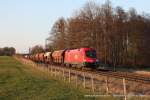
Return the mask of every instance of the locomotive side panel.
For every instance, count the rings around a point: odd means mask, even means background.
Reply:
[[[65,53],[65,57],[64,62],[70,64],[78,64],[78,65],[82,63],[84,59],[84,53],[82,49],[76,49],[72,50],[67,50]]]

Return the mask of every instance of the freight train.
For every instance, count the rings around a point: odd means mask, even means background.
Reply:
[[[31,55],[26,55],[25,57],[35,62],[42,63],[50,64],[54,64],[61,65],[69,67],[77,67],[81,68],[88,67],[94,69],[99,66],[99,61],[96,56],[96,50],[92,48],[87,48],[87,47],[85,48],[81,48],[71,49],[59,50],[51,52],[39,53]]]

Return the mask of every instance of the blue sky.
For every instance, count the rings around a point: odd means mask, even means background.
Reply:
[[[66,18],[72,16],[73,12],[77,10],[83,6],[86,2],[91,0],[42,0],[0,0],[0,47],[11,46],[15,47],[19,53],[24,53],[28,52],[28,48],[38,44],[44,45],[44,43],[45,39],[49,36],[49,32],[53,24],[58,18],[62,16]],[[113,6],[120,6],[127,10],[131,7],[133,7],[137,9],[138,13],[142,13],[142,11],[149,13],[150,13],[150,9],[149,4],[150,4],[150,0],[111,0]],[[93,0],[100,4],[104,4],[105,0]]]

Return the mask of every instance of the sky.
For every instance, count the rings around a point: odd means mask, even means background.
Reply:
[[[0,0],[0,48],[8,46],[9,47],[15,47],[18,54],[19,53],[27,53],[29,49],[29,47],[33,47],[35,45],[43,45],[44,47],[46,37],[49,37],[49,33],[51,29],[52,26],[57,19],[61,17],[67,18],[73,15],[73,12],[81,8],[86,2],[90,1],[94,1],[97,3],[102,4],[106,1],[104,0]],[[127,10],[132,7],[136,9],[138,13],[142,13],[143,11],[147,13],[150,13],[150,8],[149,3],[150,5],[150,0],[110,0],[112,4],[114,7],[119,6],[123,7],[126,11]]]

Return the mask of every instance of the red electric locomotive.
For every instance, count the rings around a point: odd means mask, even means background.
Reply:
[[[82,67],[93,67],[93,68],[97,66],[98,66],[98,61],[96,57],[96,51],[92,48],[82,48],[78,49],[68,50],[65,51],[64,64],[68,66],[72,66],[74,65]]]

